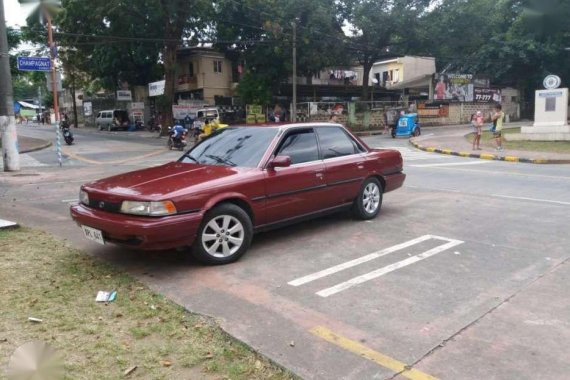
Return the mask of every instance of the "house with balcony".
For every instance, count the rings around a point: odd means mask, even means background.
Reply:
[[[402,88],[402,85],[407,82],[425,81],[427,84],[427,78],[432,76],[436,71],[436,65],[435,58],[431,57],[404,56],[374,63],[370,73],[370,80],[369,84],[384,87],[389,90],[395,87]]]
[[[175,91],[177,101],[192,100],[201,100],[209,104],[215,104],[214,97],[219,96],[227,97],[231,96],[232,86],[232,64],[230,60],[226,58],[224,54],[211,48],[201,47],[183,47],[178,49],[177,56],[177,65]]]

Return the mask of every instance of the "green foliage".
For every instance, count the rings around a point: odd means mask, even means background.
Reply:
[[[237,91],[244,104],[252,104],[267,105],[271,104],[273,95],[272,77],[247,72],[242,78],[238,86]]]

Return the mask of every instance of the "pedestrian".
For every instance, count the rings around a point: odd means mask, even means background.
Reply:
[[[502,140],[502,133],[504,117],[504,113],[500,104],[495,105],[495,112],[492,117],[493,123],[494,132],[493,132],[498,151],[503,151]]]
[[[472,115],[472,122],[474,129],[474,134],[475,132],[473,143],[473,150],[481,150],[480,146],[480,142],[482,133],[482,127],[484,122],[484,118],[482,112],[477,110],[476,114]]]
[[[329,120],[330,123],[338,123],[338,117],[337,115],[333,113],[330,117]]]

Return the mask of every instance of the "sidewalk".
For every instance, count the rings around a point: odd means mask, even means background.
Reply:
[[[468,126],[463,129],[457,129],[449,130],[449,133],[438,135],[426,134],[409,140],[414,147],[424,151],[457,156],[483,159],[540,164],[570,164],[570,154],[528,151],[506,149],[502,151],[498,151],[494,149],[494,145],[490,147],[490,141],[482,141],[482,151],[476,151],[472,150],[472,144],[464,137],[472,131]],[[506,128],[519,126],[514,123],[505,126]]]
[[[19,153],[26,153],[35,151],[43,149],[48,147],[52,145],[52,142],[46,140],[35,138],[18,135],[18,139]]]

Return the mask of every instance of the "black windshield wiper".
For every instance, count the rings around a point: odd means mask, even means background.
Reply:
[[[205,156],[216,161],[217,163],[224,164],[234,167],[237,166],[235,163],[230,160],[216,155],[211,155],[209,154]]]
[[[199,164],[199,161],[190,154],[190,152],[186,153],[182,158],[187,158]]]

